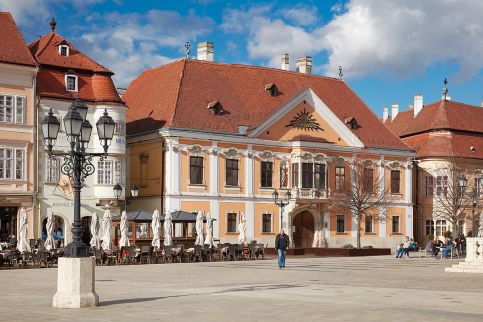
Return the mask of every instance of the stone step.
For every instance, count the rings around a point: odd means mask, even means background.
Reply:
[[[445,268],[445,271],[448,272],[453,272],[470,273],[479,273],[483,274],[483,268],[463,267],[448,267],[450,268]]]
[[[483,262],[468,262],[464,261],[462,262],[457,263],[459,264],[455,264],[452,266],[457,266],[457,265],[461,266],[472,267],[478,266],[483,267]]]

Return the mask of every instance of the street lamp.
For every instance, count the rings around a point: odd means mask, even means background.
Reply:
[[[118,183],[116,183],[116,184],[113,188],[114,195],[116,199],[116,201],[118,201],[120,197],[122,192],[122,188],[120,184]]]
[[[288,190],[285,194],[285,198],[283,199],[279,199],[279,194],[275,189],[274,192],[272,194],[274,201],[275,204],[280,207],[281,211],[280,217],[281,227],[283,230],[283,210],[286,205],[290,202],[291,196],[291,192],[289,191]]]
[[[60,125],[59,121],[53,114],[51,108],[48,113],[42,120],[41,124],[44,141],[49,157],[58,156],[63,157],[64,161],[61,169],[62,173],[69,177],[73,183],[74,201],[74,221],[72,225],[73,241],[64,248],[64,256],[74,258],[85,257],[89,257],[89,247],[81,241],[82,224],[80,217],[80,195],[82,184],[86,177],[94,173],[95,168],[92,162],[92,157],[100,157],[101,161],[108,157],[107,151],[113,137],[115,124],[112,118],[108,115],[106,110],[96,124],[98,135],[104,150],[104,153],[89,153],[85,151],[91,135],[92,130],[92,126],[86,118],[87,114],[87,106],[83,100],[78,97],[70,106],[68,112],[64,118],[64,127],[67,138],[70,143],[70,149],[66,152],[53,152],[52,150],[55,145]]]
[[[138,196],[139,191],[139,187],[137,185],[133,185],[131,188],[131,195],[134,199],[135,198]]]
[[[472,237],[476,237],[477,233],[478,233],[478,229],[475,216],[477,199],[477,194],[476,183],[473,187],[472,194]],[[465,191],[467,186],[467,182],[468,182],[465,176],[463,175],[459,179],[462,196]]]

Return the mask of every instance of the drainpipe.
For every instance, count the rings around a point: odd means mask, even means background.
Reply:
[[[39,123],[38,116],[38,110],[37,110],[40,106],[40,100],[37,96],[36,87],[36,78],[39,71],[39,67],[37,65],[35,73],[32,79],[33,95],[34,101],[32,105],[33,109],[33,136],[34,140],[33,145],[33,169],[34,173],[33,177],[34,181],[33,193],[32,208],[32,218],[34,218],[36,210],[38,212],[37,221],[37,237],[34,233],[34,238],[38,238],[41,234],[41,223],[40,202],[38,196],[38,188],[39,176],[38,159],[39,161],[38,152],[39,139],[38,124]]]

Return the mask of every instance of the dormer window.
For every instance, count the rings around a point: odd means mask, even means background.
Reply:
[[[78,90],[78,76],[74,75],[65,75],[66,90],[69,91],[77,92]]]
[[[69,56],[69,47],[66,45],[60,45],[59,48],[59,53],[63,56]]]
[[[279,95],[279,92],[277,87],[274,83],[270,83],[265,85],[265,90],[269,92],[272,97],[275,97]]]
[[[223,114],[223,107],[218,100],[214,101],[209,102],[207,108],[211,110],[215,115],[219,115]]]
[[[348,125],[351,129],[355,130],[359,128],[360,127],[355,117],[351,116],[353,117],[346,118],[344,121],[344,123]]]

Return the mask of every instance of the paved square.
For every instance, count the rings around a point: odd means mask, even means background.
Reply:
[[[445,273],[444,268],[457,261],[413,258],[398,260],[390,256],[357,258],[305,258],[289,257],[286,270],[279,270],[274,260],[260,261],[202,263],[190,264],[131,265],[110,267],[96,267],[96,286],[102,306],[90,309],[55,309],[50,306],[56,286],[56,269],[0,270],[0,282],[2,293],[0,321],[7,321],[198,321],[382,321],[483,321],[483,276],[478,274]]]

